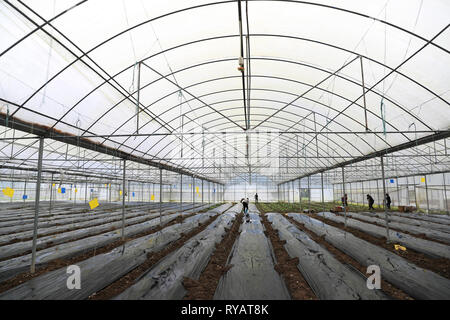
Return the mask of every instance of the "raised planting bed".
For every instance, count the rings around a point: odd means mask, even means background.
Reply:
[[[387,296],[378,290],[371,290],[367,288],[366,279],[359,273],[340,262],[324,248],[311,239],[308,235],[298,229],[279,213],[267,213],[268,220],[272,222],[272,226],[277,230],[281,239],[286,241],[285,247],[290,256],[298,258],[298,267],[308,283],[320,299],[331,300],[374,300],[387,299]]]
[[[48,273],[33,279],[5,292],[0,295],[0,299],[85,299],[97,291],[100,290],[135,268],[147,259],[147,254],[160,250],[180,238],[181,234],[189,232],[211,217],[219,214],[220,208],[214,210],[203,213],[187,218],[181,223],[174,224],[150,235],[135,239],[126,243],[122,246],[116,248],[109,252],[92,257],[76,264],[80,267],[82,278],[82,285],[80,290],[69,290],[66,285],[67,277],[66,268],[62,268]]]
[[[214,298],[220,300],[224,299],[228,300],[249,300],[253,299],[264,300],[285,300],[291,298],[282,277],[275,271],[274,266],[276,263],[272,248],[269,241],[264,234],[264,230],[259,213],[255,206],[251,204],[249,210],[250,222],[245,222],[246,218],[244,216],[240,234],[233,248],[227,263],[232,266],[220,279]]]
[[[447,245],[419,238],[400,232],[389,229],[389,236],[390,240],[419,252],[429,255],[431,257],[441,257],[449,259],[450,257],[450,247]],[[364,222],[351,218],[347,218],[347,224],[348,226],[370,234],[379,238],[387,236],[386,229],[387,228]],[[345,218],[341,216],[328,212],[321,212],[316,215],[318,215],[336,222],[345,223]]]
[[[443,277],[431,271],[419,267],[409,262],[405,259],[387,250],[356,237],[350,233],[331,226],[318,220],[299,213],[289,213],[288,216],[301,223],[307,228],[337,248],[353,258],[366,267],[370,265],[378,265],[381,270],[381,276],[394,285],[416,299],[450,299],[450,280]]]

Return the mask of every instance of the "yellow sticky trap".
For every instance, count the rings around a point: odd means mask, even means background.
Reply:
[[[76,194],[78,191],[78,189],[76,187],[74,191]]]
[[[55,187],[55,183],[54,184],[53,182],[52,187]]]
[[[199,193],[199,187],[196,187],[196,192]]]
[[[120,190],[119,194],[122,195],[122,191]]]
[[[189,184],[189,187],[191,187],[191,184]]]
[[[95,198],[89,202],[90,208],[91,210],[99,206],[98,200],[99,199]]]
[[[58,188],[57,192],[59,193],[63,192],[61,190],[61,188]]]
[[[151,200],[155,200],[155,196],[153,195],[151,195]]]
[[[425,177],[421,177],[421,182],[424,183],[425,183]]]
[[[395,250],[399,250],[399,249],[403,251],[406,251],[406,247],[404,247],[400,245],[395,244],[395,246],[394,244]]]
[[[107,187],[107,184],[105,184],[105,187]]]
[[[8,187],[2,190],[4,195],[11,198],[13,197],[14,193],[15,190]]]

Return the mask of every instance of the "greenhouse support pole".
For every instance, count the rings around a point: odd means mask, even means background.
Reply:
[[[195,201],[195,178],[196,177],[192,176],[192,208],[194,211]]]
[[[298,184],[299,182],[299,199],[300,211],[302,208],[302,199],[301,195],[302,197],[301,186],[301,179],[300,177]]]
[[[162,168],[159,168],[159,188],[160,186],[159,195],[159,206],[160,226],[162,226],[162,184]]]
[[[323,172],[321,172],[321,188],[322,204],[322,211],[325,211],[324,196],[324,192],[323,177]]]
[[[127,192],[128,204],[130,201],[130,196],[131,198],[130,191],[130,181],[128,181],[128,187]]]
[[[23,195],[26,195],[26,192],[27,180],[25,180],[24,188]],[[23,197],[23,202],[25,202],[25,197]]]
[[[87,197],[88,183],[88,179],[86,176],[85,189],[85,205],[87,202]]]
[[[429,214],[429,203],[428,188],[427,179],[427,175],[425,175],[425,187],[426,193],[427,209],[427,214]]]
[[[52,208],[52,204],[53,188],[53,175],[54,175],[52,172],[51,178],[50,193],[50,200],[49,209],[49,213],[51,213]]]
[[[124,232],[125,224],[125,197],[126,189],[125,191],[126,181],[126,159],[123,159],[123,184],[122,189],[123,187],[122,198],[122,242],[125,238],[125,234]]]
[[[447,195],[446,186],[445,173],[443,173],[443,180],[444,196],[444,200],[446,204],[446,211],[447,215],[449,215],[449,211]]]
[[[204,195],[203,197],[204,193],[204,181],[202,178],[201,183],[201,191],[202,189],[201,194],[201,201],[203,205],[204,202]]]
[[[310,212],[311,196],[310,181],[310,177],[312,176],[308,176],[308,213]]]
[[[365,200],[366,196],[365,198],[364,185],[364,181],[361,182],[362,194],[362,200],[363,198],[362,204],[364,208],[365,205]]]
[[[33,235],[32,248],[32,252],[31,269],[30,267],[31,274],[35,272],[36,249],[38,222],[39,208],[40,196],[41,178],[42,172],[43,150],[44,142],[44,138],[40,136],[39,140],[38,163],[38,172],[36,185],[35,198],[35,209],[34,226]]]
[[[170,184],[169,189],[169,202],[173,201],[172,200],[172,184]]]
[[[344,197],[343,205],[344,209],[345,221],[345,231],[347,227],[347,209],[345,201],[345,180],[344,171],[344,167],[340,167],[342,168],[342,197]]]
[[[400,194],[399,183],[399,179],[397,175],[396,179],[397,191],[398,198],[397,196],[398,200],[397,207],[401,204],[400,199]]]
[[[378,179],[376,180],[377,188],[377,194],[379,206],[381,205],[380,200],[379,190],[379,186]]]
[[[419,208],[417,200],[416,186],[416,182],[415,177],[413,178],[414,184],[414,194],[416,209],[418,209]]]
[[[295,203],[295,192],[294,181],[291,181],[292,189],[292,203]]]
[[[180,212],[182,209],[183,193],[183,176],[184,175],[180,174]]]
[[[383,203],[385,215],[386,229],[386,235],[387,243],[389,243],[390,242],[389,237],[389,228],[388,219],[387,206],[385,205],[386,199],[386,191],[385,180],[384,163],[383,156],[381,156],[380,159],[381,159],[381,163],[383,188]]]

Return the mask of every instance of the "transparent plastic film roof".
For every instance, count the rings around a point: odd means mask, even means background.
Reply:
[[[360,166],[368,165],[370,155],[392,154],[402,175],[415,171],[448,170],[447,143],[450,124],[450,2],[445,0],[321,1],[148,1],[142,0],[28,1],[0,1],[0,115],[3,138],[14,136],[34,136],[36,127],[45,128],[58,141],[48,140],[45,145],[46,165],[56,168],[84,159],[86,168],[121,174],[107,161],[112,155],[81,148],[71,141],[70,152],[62,137],[75,137],[79,140],[175,168],[182,168],[197,175],[224,182],[254,174],[269,177],[280,182],[334,168],[358,160]],[[25,165],[37,153],[36,140],[18,141],[24,151],[14,161],[15,165]],[[2,140],[0,144],[1,158],[5,159],[11,154],[11,140]],[[360,179],[358,169],[354,169],[354,179]],[[12,164],[12,159],[1,162]]]

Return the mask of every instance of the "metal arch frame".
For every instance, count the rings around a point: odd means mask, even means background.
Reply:
[[[71,155],[71,159],[59,159],[64,156],[64,153],[59,151],[51,146],[55,144],[60,142],[59,141],[53,140],[49,141],[45,141],[47,147],[51,147],[52,151],[46,150],[44,151],[57,155],[57,159],[52,159],[49,161],[54,161],[61,160],[65,161],[69,163],[77,161],[91,161],[98,162],[101,164],[105,164],[111,161],[119,161],[122,159],[101,159],[97,160],[81,158],[77,158],[77,155]],[[29,146],[19,145],[23,147],[19,152],[14,155],[17,155],[26,150],[33,149],[37,149],[33,145],[38,141],[38,137],[32,137],[34,141]],[[29,158],[21,159],[22,163],[18,164],[19,167],[28,162],[30,162],[31,158],[35,155],[37,151],[30,154]],[[5,167],[6,163],[10,163],[6,159],[2,159],[3,163],[0,167]],[[99,170],[99,167],[95,168],[89,167],[85,167],[84,170],[88,169],[89,170]],[[114,170],[111,168],[104,168],[105,170],[109,170],[111,174],[114,174]],[[94,158],[105,154],[97,152],[94,156]],[[91,150],[91,154],[95,153]],[[74,148],[78,148],[75,145]],[[133,162],[130,163],[133,164]],[[74,169],[68,169],[73,170]]]
[[[327,7],[329,7],[335,9],[336,9],[336,8],[328,6],[324,6]],[[300,2],[298,1],[288,1],[291,2]],[[316,5],[318,4],[313,4]],[[345,9],[344,11],[346,11]],[[184,11],[184,10],[183,9],[183,11]],[[17,111],[17,110],[16,109],[16,111]]]
[[[260,35],[253,34],[252,37],[261,36],[266,36],[281,37],[300,40],[307,41],[324,45],[340,50],[360,56],[368,60],[378,64],[392,71],[393,69],[380,62],[346,49],[310,39],[282,35],[258,34]],[[222,39],[232,37],[236,37],[234,34],[229,36],[221,36],[192,41],[177,46],[160,52],[141,60],[145,61],[165,52],[184,46],[204,41]],[[56,126],[59,122],[66,123],[61,121],[68,113],[92,93],[108,82],[103,82],[83,97],[68,110],[52,127]],[[429,92],[436,97],[448,104],[450,104],[438,95],[418,82],[398,71],[394,71],[400,75]],[[94,125],[105,115],[110,112],[113,108],[132,96],[136,91],[124,96],[126,97],[121,100],[108,110],[99,118],[87,128],[83,131],[88,131]],[[387,97],[386,100],[395,105],[420,122],[425,126],[429,127],[424,123],[391,99]],[[320,71],[329,73],[329,71],[312,65],[302,64],[303,63],[287,60],[279,59],[280,61],[284,61],[288,63],[295,63],[300,65],[309,66]],[[183,68],[165,76],[168,77],[175,73],[184,71],[191,68],[207,64],[213,62],[206,62]],[[164,79],[164,77],[157,78],[159,79],[154,80],[147,84],[141,86],[141,90],[158,81]],[[133,64],[112,76],[115,77],[121,74],[127,70],[133,67]],[[362,85],[347,78],[336,75],[334,75],[351,82],[362,87]],[[219,59],[214,62],[231,61],[234,59]],[[381,95],[377,92],[372,90],[373,93],[379,96]],[[264,58],[267,60],[277,60],[274,58]],[[148,108],[144,106],[144,110],[148,110]],[[187,86],[184,88],[188,88],[191,86]],[[161,113],[158,117],[165,113]],[[363,89],[367,88],[365,85]],[[257,58],[251,58],[256,60]],[[263,58],[259,58],[261,61]]]
[[[98,45],[92,49],[83,54],[83,56],[77,58],[77,60],[76,60],[64,68],[53,77],[50,79],[40,88],[22,104],[22,106],[38,92],[57,76],[66,69],[72,64],[79,60],[83,62],[84,61],[80,59],[85,55],[94,50],[105,43],[126,32],[145,23],[153,21],[162,17],[164,17],[170,14],[176,13],[181,11],[173,11],[175,12],[152,19],[150,19],[142,23],[128,29],[114,36]],[[186,9],[181,10],[183,11],[191,9],[200,7],[206,5],[200,5],[202,6],[197,6]],[[281,1],[296,2],[301,3],[305,3],[307,2],[293,1],[283,0]],[[234,1],[228,1],[224,2],[219,2],[215,4],[220,4],[224,3],[233,2]],[[429,91],[435,96],[439,98],[440,98],[438,95],[429,90],[427,91]],[[322,5],[325,7],[337,9],[339,10],[339,8],[336,8],[329,6]],[[356,14],[358,14],[359,13],[348,11],[350,10],[342,10],[344,11]],[[45,22],[48,23],[53,29],[58,30],[50,24],[51,23]],[[438,46],[440,48],[448,53],[448,51]],[[110,77],[110,79],[114,79],[116,75],[112,77]],[[159,53],[165,52],[168,50],[164,50]],[[390,68],[383,64],[381,64],[385,67]],[[37,28],[35,31],[36,31],[42,28]],[[86,64],[88,67],[92,69],[89,65]],[[105,83],[109,83],[108,79]],[[255,0],[258,1],[265,1],[263,0]],[[97,74],[99,73],[94,70],[92,71],[96,72]],[[427,88],[422,85],[420,85],[424,88]],[[414,34],[412,35],[414,35],[420,38],[420,37]],[[145,62],[146,59],[141,60]],[[435,45],[432,41],[431,44]],[[399,74],[404,75],[398,72],[396,72]],[[382,22],[384,21],[380,20],[378,21]],[[53,36],[49,35],[53,38],[55,38]],[[421,40],[427,40],[421,38]],[[61,32],[60,34],[64,36]],[[208,5],[212,5],[210,4],[205,4]],[[7,1],[7,3],[11,4]],[[397,26],[391,25],[395,27]],[[14,113],[18,111],[16,109],[16,111]],[[406,32],[406,30],[403,30],[404,31]],[[58,41],[57,39],[54,40]],[[121,94],[123,94],[122,91]],[[313,4],[316,5],[318,4]],[[366,15],[361,15],[364,16]],[[253,34],[252,37],[254,36]]]
[[[348,81],[352,81],[346,78],[342,78],[344,77],[341,78],[348,80]],[[287,61],[293,63],[295,62],[289,61]],[[409,112],[407,111],[405,112],[409,114]],[[353,80],[352,82],[354,83]],[[357,84],[357,83],[356,82],[356,84]],[[123,101],[123,100],[122,99],[122,101]]]
[[[280,184],[303,178],[309,176],[323,172],[335,169],[363,161],[368,160],[389,154],[395,152],[404,150],[412,147],[421,145],[450,137],[450,131],[445,131],[419,138],[416,140],[407,142],[399,145],[374,152],[365,156],[343,162],[328,168],[321,169],[304,176],[280,182]]]

